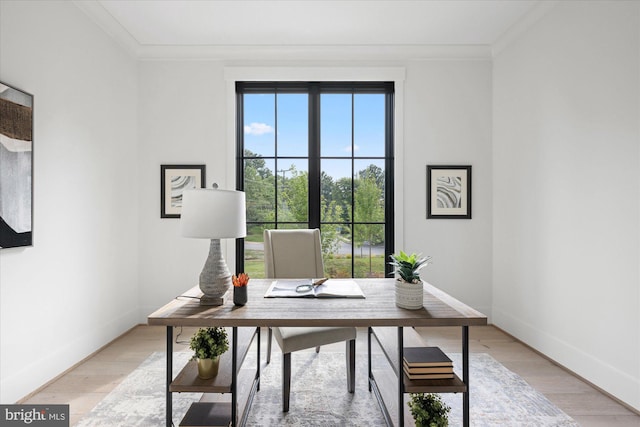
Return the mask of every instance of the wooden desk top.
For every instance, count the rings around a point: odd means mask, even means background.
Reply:
[[[148,325],[213,327],[217,326],[238,327],[311,326],[444,326],[487,325],[486,316],[427,283],[424,287],[424,304],[421,310],[407,310],[395,306],[394,278],[386,279],[353,279],[359,284],[365,295],[366,299],[338,298],[264,298],[264,294],[274,279],[252,279],[248,285],[248,301],[245,306],[237,307],[233,305],[233,290],[228,291],[223,306],[200,306],[197,300],[190,298],[177,298],[153,313],[148,318]],[[184,295],[199,296],[201,293],[197,286],[187,291]]]

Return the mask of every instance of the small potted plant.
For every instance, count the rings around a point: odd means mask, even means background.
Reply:
[[[190,343],[190,347],[195,353],[193,357],[197,362],[199,379],[209,379],[217,376],[219,365],[220,355],[226,352],[229,348],[229,343],[227,333],[225,329],[221,327],[210,327],[206,328],[200,328],[192,337]]]
[[[426,257],[413,253],[409,255],[402,251],[398,253],[390,255],[391,262],[389,264],[393,266],[393,274],[397,275],[395,287],[396,306],[407,309],[421,309],[423,306],[423,284],[418,271],[430,263],[432,257]]]
[[[235,274],[232,278],[233,287],[234,291],[233,298],[234,304],[238,306],[244,306],[247,302],[247,285],[249,281],[249,276],[245,273],[240,273],[237,277]]]
[[[416,427],[448,427],[448,414],[451,408],[443,402],[439,395],[431,393],[410,393],[411,399],[408,403],[410,410],[415,422]]]

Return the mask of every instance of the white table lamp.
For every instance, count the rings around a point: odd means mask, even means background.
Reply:
[[[200,305],[223,305],[223,297],[231,287],[231,276],[220,247],[220,238],[240,238],[246,236],[246,219],[245,192],[214,189],[195,189],[185,191],[182,196],[181,229],[182,236],[193,238],[206,238],[211,240],[209,253],[199,279],[199,286],[204,295],[200,301]]]

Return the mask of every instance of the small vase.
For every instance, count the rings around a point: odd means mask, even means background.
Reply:
[[[417,283],[408,283],[400,280],[396,280],[395,285],[395,295],[396,305],[401,308],[413,310],[421,309],[423,306],[423,282]]]
[[[215,358],[203,359],[197,359],[198,373],[198,377],[201,379],[210,379],[214,377],[218,374],[218,370],[219,366],[220,356],[216,356]]]
[[[245,286],[240,286],[238,287],[234,287],[233,300],[235,305],[240,306],[244,306],[247,302],[248,297],[247,296],[247,287]]]

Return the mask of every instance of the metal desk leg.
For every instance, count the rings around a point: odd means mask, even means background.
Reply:
[[[173,326],[167,326],[166,337],[166,363],[167,361],[166,370],[166,427],[172,427],[172,395],[170,391],[170,385],[172,381],[173,346]]]
[[[257,341],[257,358],[256,374],[258,381],[256,388],[257,391],[261,390],[260,389],[260,361],[261,335],[261,331],[260,327],[256,327]]]
[[[371,340],[372,328],[368,326],[367,330],[368,356],[367,355],[368,365],[368,389],[371,393],[372,389],[371,381],[373,377],[372,372],[372,366],[371,343],[372,345]]]
[[[231,393],[231,413],[232,427],[236,427],[238,425],[237,414],[237,364],[238,342],[238,332],[237,327],[233,326],[232,329],[232,370]]]
[[[403,408],[404,401],[403,364],[403,327],[399,326],[398,329],[398,364],[397,368],[398,382],[398,427],[404,427],[404,406]]]
[[[468,326],[462,326],[462,347],[463,367],[463,382],[465,383],[467,390],[463,395],[463,427],[469,427],[469,415],[470,403],[469,394],[470,390],[469,383],[469,330]]]

